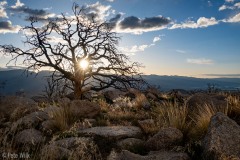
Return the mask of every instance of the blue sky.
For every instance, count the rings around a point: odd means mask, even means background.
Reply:
[[[25,20],[27,16],[39,16],[43,18],[55,17],[62,13],[71,15],[71,9],[73,2],[86,6],[99,14],[102,20],[107,20],[115,18],[116,24],[114,31],[118,32],[121,38],[118,48],[122,52],[130,56],[131,60],[140,62],[146,67],[141,70],[146,74],[175,75],[201,77],[232,76],[240,76],[240,0],[101,0],[97,1],[89,0],[29,0],[0,0],[0,44],[12,44],[23,48],[22,39],[22,35],[18,32],[20,28],[29,24],[29,22]],[[9,58],[4,56],[0,55],[0,68],[5,67]]]

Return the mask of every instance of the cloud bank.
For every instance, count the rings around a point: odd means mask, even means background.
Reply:
[[[191,20],[189,20],[180,24],[176,24],[178,23],[172,25],[169,29],[176,29],[181,28],[179,29],[192,28],[192,29],[195,28],[193,29],[200,28],[204,28],[215,25],[219,23],[219,21],[218,21],[213,17],[209,18],[203,17],[201,17],[195,22]]]
[[[12,25],[11,21],[0,21],[0,33],[4,33],[2,34],[9,33],[16,33],[20,30],[21,26],[18,25],[14,26]]]
[[[170,18],[162,17],[164,16],[159,16],[143,18],[143,19],[133,16],[128,16],[130,17],[126,17],[118,22],[116,26],[116,31],[124,33],[128,33],[141,34],[145,32],[161,30],[162,29],[167,28],[167,25],[171,23],[171,22]]]

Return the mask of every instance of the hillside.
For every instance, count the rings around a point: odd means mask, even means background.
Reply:
[[[183,89],[187,90],[200,89],[207,89],[207,85],[208,83],[215,84],[217,88],[227,90],[233,90],[239,88],[240,88],[240,79],[238,78],[226,78],[204,79],[190,77],[176,76],[170,76],[150,75],[144,75],[143,77],[149,84],[159,86],[161,87],[161,90],[166,91],[173,89]],[[15,92],[19,91],[23,91],[25,92],[27,96],[31,96],[40,94],[44,88],[44,85],[46,82],[45,78],[51,73],[48,71],[42,71],[37,74],[33,72],[27,76],[26,74],[23,74],[23,70],[18,69],[20,70],[12,70],[0,71],[0,84],[5,81],[5,85],[4,88],[0,88],[0,92],[4,95],[11,95],[15,94]]]

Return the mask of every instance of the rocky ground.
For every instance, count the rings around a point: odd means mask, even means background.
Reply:
[[[0,103],[0,148],[1,158],[6,159],[16,158],[21,159],[51,160],[70,159],[76,160],[80,159],[85,160],[95,159],[122,160],[189,160],[191,159],[196,160],[200,159],[209,160],[235,160],[240,159],[240,98],[238,93],[193,93],[182,91],[175,91],[167,94],[154,90],[149,90],[143,93],[135,90],[131,90],[126,93],[114,91],[107,91],[89,98],[91,100],[70,100],[71,97],[58,99],[53,102],[49,102],[45,99],[36,97],[31,99],[22,97],[10,96],[1,98]]]

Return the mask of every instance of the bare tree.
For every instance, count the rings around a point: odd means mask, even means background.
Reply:
[[[68,92],[68,87],[66,87],[70,84],[67,84],[66,80],[68,79],[55,80],[56,77],[54,76],[50,76],[49,78],[49,75],[46,79],[47,83],[44,88],[43,92],[44,94],[42,95],[50,101],[52,101],[58,98],[61,98],[66,96]]]
[[[17,62],[20,57],[24,57],[23,64],[28,65],[27,70],[31,69],[38,70],[45,66],[54,69],[53,76],[57,76],[56,81],[65,79],[72,83],[68,87],[73,90],[76,98],[80,98],[82,94],[88,91],[99,91],[111,87],[118,89],[124,89],[134,87],[144,82],[139,73],[140,64],[136,62],[131,63],[128,56],[118,52],[117,47],[119,39],[116,33],[112,31],[114,25],[109,22],[100,22],[94,15],[88,14],[84,8],[80,8],[76,3],[72,6],[73,16],[67,16],[63,14],[58,18],[53,20],[49,20],[43,27],[39,27],[38,21],[34,18],[30,18],[31,24],[22,29],[26,39],[24,42],[27,49],[23,49],[10,45],[1,45],[0,47],[4,53],[13,57],[11,61]]]

